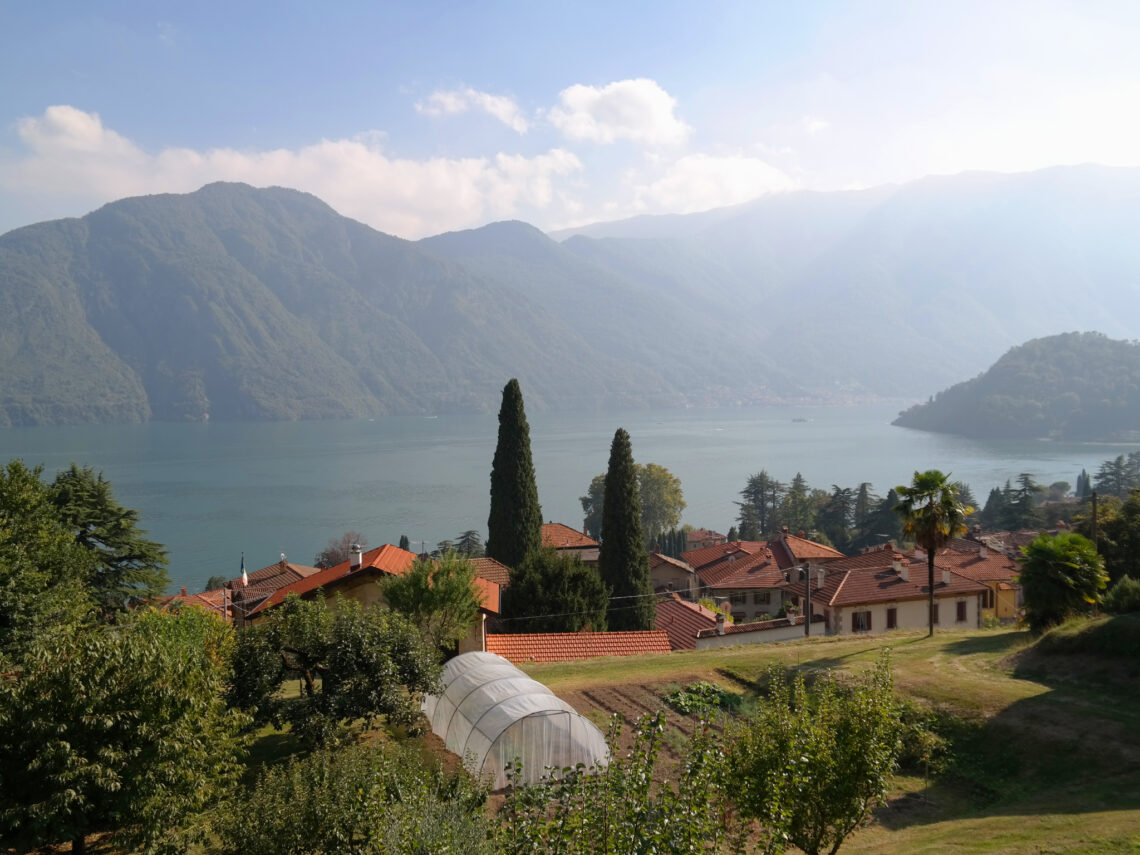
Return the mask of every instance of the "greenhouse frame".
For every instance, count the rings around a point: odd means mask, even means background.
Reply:
[[[422,706],[434,733],[443,740],[447,749],[462,757],[467,768],[478,776],[485,776],[495,790],[507,785],[506,765],[518,760],[522,773],[514,775],[514,782],[537,783],[553,768],[573,767],[580,763],[588,768],[603,765],[610,759],[605,737],[597,727],[541,683],[535,681],[505,659],[487,652],[470,652],[451,659],[443,668],[441,694],[426,696]]]

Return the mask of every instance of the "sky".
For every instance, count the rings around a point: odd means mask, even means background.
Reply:
[[[842,191],[970,170],[1025,171],[1063,164],[1140,165],[1140,8],[1136,0],[954,0],[623,2],[293,2],[0,0],[0,233],[32,222],[83,214],[119,197],[190,190],[220,180],[291,187],[316,194],[340,212],[388,233],[411,239],[518,218],[550,230],[644,214],[693,212],[792,190]]]

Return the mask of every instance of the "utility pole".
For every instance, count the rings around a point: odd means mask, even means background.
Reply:
[[[805,578],[805,597],[804,620],[805,618],[804,631],[805,637],[810,637],[810,629],[812,609],[811,598],[811,571],[810,564],[806,564],[801,570]]]

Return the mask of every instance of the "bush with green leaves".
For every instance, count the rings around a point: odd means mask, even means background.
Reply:
[[[238,855],[342,855],[435,855],[439,853],[494,855],[493,828],[483,810],[487,791],[463,770],[446,774],[437,761],[428,761],[413,746],[372,744],[333,749],[326,748],[266,770],[251,790],[219,812],[215,852]]]
[[[665,695],[663,699],[667,705],[682,715],[689,715],[695,713],[702,713],[719,708],[728,708],[735,709],[739,707],[740,697],[708,681],[700,681],[685,686]]]
[[[756,715],[730,726],[726,743],[736,799],[743,816],[757,820],[774,839],[787,841],[810,855],[826,852],[834,854],[846,838],[868,819],[871,811],[885,796],[887,783],[899,756],[903,729],[899,707],[894,698],[889,663],[885,655],[867,676],[842,686],[830,675],[822,678],[809,690],[802,674],[789,681],[777,668],[769,672],[768,696],[760,701]]]
[[[1120,614],[1136,612],[1140,612],[1140,581],[1126,575],[1120,578],[1104,596],[1103,604],[1105,611],[1115,614]]]
[[[729,850],[740,853],[776,851],[768,846],[772,839],[755,836],[739,823],[726,794],[730,791],[721,743],[709,720],[703,717],[692,737],[678,781],[653,783],[664,720],[661,712],[641,718],[635,726],[632,748],[622,755],[617,749],[621,729],[615,717],[608,736],[614,759],[602,769],[570,768],[555,770],[540,784],[514,787],[498,817],[501,828],[501,851],[508,855],[689,855]],[[511,772],[516,779],[520,770],[516,765]]]
[[[75,633],[56,633],[42,641],[20,661],[18,670],[0,679],[0,839],[33,847],[71,840],[73,853],[83,852],[86,835],[113,830],[117,848],[174,854],[207,837],[207,809],[230,793],[241,771],[246,716],[228,708],[222,699],[232,649],[231,630],[216,617],[196,608],[173,613],[146,611],[115,626],[92,626]]]
[[[1100,601],[1108,580],[1103,561],[1092,542],[1075,532],[1065,531],[1054,535],[1042,534],[1022,548],[1020,583],[1024,594],[1025,618],[1032,632],[1038,634],[1072,616],[1089,614]]]

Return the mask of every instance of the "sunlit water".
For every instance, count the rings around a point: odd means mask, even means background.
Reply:
[[[74,460],[105,472],[122,504],[141,510],[144,527],[170,550],[172,583],[196,590],[212,574],[237,575],[242,550],[250,570],[275,562],[282,552],[297,563],[309,563],[330,538],[351,529],[365,533],[371,545],[397,541],[401,534],[431,546],[471,528],[486,532],[490,468],[498,429],[494,414],[331,422],[167,424],[0,429],[0,459],[20,458],[30,465],[44,465],[47,478]],[[909,480],[916,469],[939,468],[968,483],[982,502],[991,487],[1029,471],[1041,482],[1074,481],[1083,467],[1092,473],[1103,460],[1138,448],[1134,445],[1074,444],[1014,441],[977,441],[890,427],[898,407],[878,405],[847,408],[795,408],[530,415],[531,439],[544,518],[580,527],[582,515],[579,499],[593,476],[604,471],[616,427],[630,431],[636,460],[664,465],[681,479],[687,506],[683,521],[725,532],[735,519],[737,495],[749,475],[762,469],[785,482],[800,471],[811,486],[827,489],[870,481],[878,493]]]

